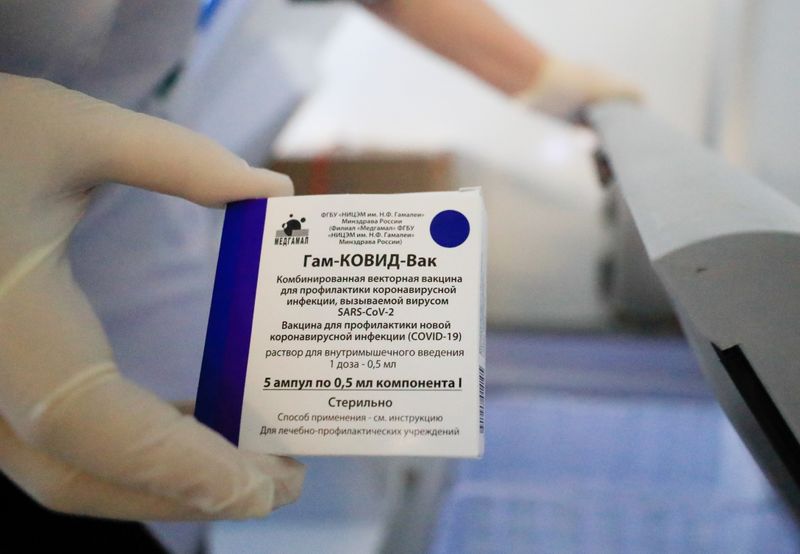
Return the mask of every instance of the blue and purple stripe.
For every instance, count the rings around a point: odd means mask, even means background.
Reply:
[[[235,445],[238,445],[243,398],[248,361],[257,284],[267,203],[266,199],[240,201],[229,204],[226,210],[204,352],[196,402],[195,417],[201,422],[218,432]]]

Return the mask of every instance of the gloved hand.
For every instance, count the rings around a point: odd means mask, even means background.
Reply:
[[[304,466],[290,459],[240,452],[219,435],[120,376],[109,343],[84,294],[74,282],[65,251],[70,234],[86,207],[94,186],[111,180],[185,198],[206,205],[220,205],[231,200],[293,193],[290,179],[283,175],[251,167],[210,140],[165,121],[128,111],[42,80],[0,74],[0,346],[0,469],[32,496],[49,508],[70,513],[125,519],[217,519],[261,516],[299,496]]]
[[[582,109],[591,104],[605,100],[626,99],[637,102],[641,100],[641,92],[633,85],[606,73],[590,67],[585,67],[554,56],[548,56],[544,61],[532,85],[515,96],[522,102],[532,108],[558,118],[573,122],[577,120]]]

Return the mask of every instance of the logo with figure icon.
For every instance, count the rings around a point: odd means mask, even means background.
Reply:
[[[302,226],[307,220],[303,217],[296,217],[290,213],[287,221],[281,225],[281,228],[276,231],[274,245],[281,245],[307,244],[309,231]]]

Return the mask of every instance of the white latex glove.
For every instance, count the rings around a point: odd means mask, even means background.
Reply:
[[[635,86],[609,74],[590,67],[586,67],[554,56],[549,56],[545,60],[534,81],[528,88],[516,95],[517,99],[532,108],[557,118],[573,122],[577,120],[582,109],[591,104],[607,100],[626,99],[637,102],[641,100],[641,93]]]
[[[65,250],[69,236],[90,200],[91,187],[111,180],[181,197],[206,205],[220,205],[231,200],[293,193],[287,176],[251,167],[210,140],[165,121],[128,111],[42,80],[23,78],[0,73],[0,417],[0,469],[44,506],[71,513],[125,519],[212,519],[257,517],[297,498],[302,485],[304,467],[292,459],[243,453],[214,432],[120,376],[101,324],[73,279]]]

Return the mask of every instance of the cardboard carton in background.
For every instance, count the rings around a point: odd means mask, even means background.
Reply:
[[[460,185],[457,178],[455,155],[447,153],[367,153],[354,154],[335,154],[310,157],[289,157],[276,160],[270,165],[270,169],[289,175],[295,183],[295,195],[349,193],[385,193],[439,191],[456,190]]]

